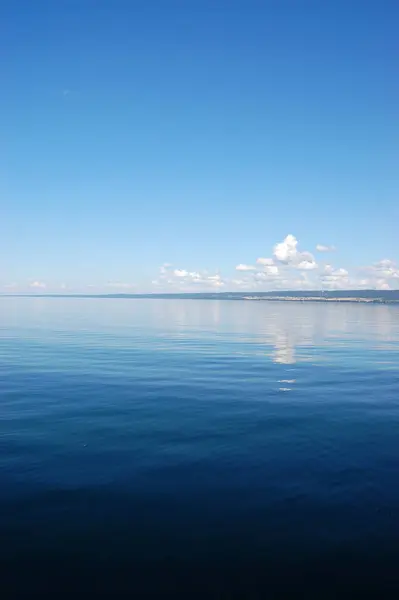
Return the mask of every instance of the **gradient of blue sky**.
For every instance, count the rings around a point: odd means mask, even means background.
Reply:
[[[1,181],[2,214],[0,286],[15,284],[23,291],[35,282],[43,282],[48,290],[56,290],[65,282],[71,291],[104,290],[109,282],[134,285],[137,290],[189,288],[197,273],[196,289],[205,289],[219,271],[225,287],[251,287],[257,271],[235,272],[237,264],[255,265],[258,257],[273,257],[273,247],[291,233],[299,240],[298,249],[312,253],[318,266],[304,275],[320,278],[326,274],[325,262],[350,271],[350,278],[337,286],[384,279],[393,288],[399,279],[396,263],[389,263],[392,277],[380,274],[389,264],[373,267],[378,274],[362,273],[357,269],[383,259],[398,260],[399,186],[398,42],[399,2],[393,0],[89,0],[9,0],[1,3],[1,42],[4,61],[0,100],[2,140]],[[274,257],[274,262],[285,272],[280,281],[301,281],[304,272],[295,261],[283,263]],[[261,271],[255,286],[268,289],[277,285]],[[315,252],[316,244],[335,245],[337,250],[329,255]],[[159,278],[159,266],[166,262],[174,266],[165,270]]]

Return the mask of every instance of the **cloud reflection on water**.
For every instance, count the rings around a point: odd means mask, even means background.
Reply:
[[[12,299],[1,298],[0,328],[12,328],[15,322],[16,331],[31,330],[35,336],[39,331],[43,335],[64,335],[66,340],[71,332],[78,330],[82,337],[101,339],[105,343],[124,345],[146,343],[146,348],[177,350],[184,346],[184,351],[197,350],[203,346],[203,352],[264,354],[277,364],[293,365],[297,362],[309,361],[316,362],[337,346],[354,348],[367,342],[368,347],[379,348],[385,352],[398,351],[399,333],[399,306],[348,304],[332,304],[208,300],[102,299],[38,299],[26,298]],[[390,362],[385,354],[381,361]]]

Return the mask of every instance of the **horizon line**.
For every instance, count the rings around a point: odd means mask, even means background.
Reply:
[[[82,292],[60,293],[56,292],[40,293],[29,292],[13,293],[0,293],[0,297],[94,297],[142,297],[171,296],[197,296],[210,295],[214,296],[227,295],[256,296],[263,295],[294,294],[304,294],[308,295],[313,293],[317,296],[321,296],[332,293],[343,293],[362,294],[371,292],[376,293],[387,294],[399,292],[399,289],[384,290],[380,290],[373,288],[355,289],[325,290],[321,291],[316,289],[312,290],[297,289],[293,290],[287,289],[263,291],[215,291],[193,292],[133,292],[129,293],[125,292],[104,293],[88,293]]]

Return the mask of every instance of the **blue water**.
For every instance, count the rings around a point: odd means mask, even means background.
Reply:
[[[21,298],[0,298],[0,579],[3,598],[41,591],[49,595],[83,593],[162,598],[311,598],[397,597],[399,582],[399,306],[229,301]]]

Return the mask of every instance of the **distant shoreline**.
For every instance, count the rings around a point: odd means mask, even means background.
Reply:
[[[291,302],[310,302],[323,303],[330,302],[347,303],[388,304],[390,303],[399,304],[399,299],[372,298],[360,297],[313,297],[291,296],[284,297],[280,296],[267,297],[245,296],[243,300],[260,301],[268,301]]]
[[[328,302],[349,303],[384,304],[399,304],[399,290],[360,290],[330,291],[324,292],[300,290],[296,291],[260,292],[255,294],[248,292],[186,293],[144,294],[41,294],[1,294],[0,297],[7,298],[61,298],[134,299],[177,299],[210,300],[230,300],[289,302],[307,302],[324,303]]]

